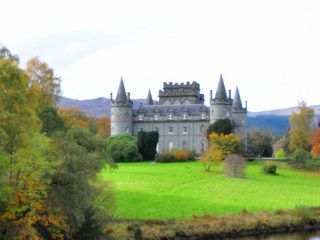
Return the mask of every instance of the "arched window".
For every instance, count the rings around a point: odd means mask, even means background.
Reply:
[[[203,140],[200,145],[201,145],[201,153],[203,153],[206,149],[206,144]]]
[[[139,132],[142,131],[143,131],[143,127],[141,126],[139,126]]]
[[[154,129],[154,131],[158,131],[157,132],[159,131],[159,127],[157,125]]]
[[[173,142],[171,141],[169,142],[168,143],[168,149],[171,150],[173,149]]]
[[[182,144],[182,149],[185,150],[188,148],[188,145],[186,141],[183,141]]]

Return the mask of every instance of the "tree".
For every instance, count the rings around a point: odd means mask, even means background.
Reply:
[[[300,102],[298,107],[299,109],[299,113],[292,113],[290,117],[290,126],[289,137],[290,141],[289,146],[290,151],[292,152],[297,149],[303,149],[307,151],[310,151],[310,137],[313,130],[312,125],[313,120],[314,116],[314,110],[311,108],[306,107],[306,103],[302,101],[303,102]]]
[[[58,114],[57,110],[53,107],[44,107],[39,110],[38,115],[42,123],[42,129],[41,131],[49,136],[52,136],[54,133],[59,131],[64,132],[66,131],[66,125],[64,121]]]
[[[17,55],[13,55],[9,50],[9,49],[4,46],[0,44],[0,58],[5,59],[9,59],[17,63],[18,65],[19,63],[19,57]]]
[[[122,134],[124,135],[120,135],[109,137],[107,140],[107,147],[108,151],[112,158],[114,162],[133,162],[142,161],[143,159],[142,155],[139,152],[137,144],[137,139],[134,137],[128,134]]]
[[[213,132],[217,133],[218,134],[222,134],[227,135],[234,132],[234,127],[230,119],[220,119],[216,121],[208,127],[207,134],[209,135]]]
[[[248,137],[248,147],[252,157],[259,157],[257,158],[266,157],[271,157],[273,152],[272,146],[273,142],[273,137],[271,132],[269,131],[264,131],[257,129],[253,129],[249,132]]]
[[[12,156],[12,160],[10,165],[7,169],[7,177],[3,179],[4,184],[0,187],[10,189],[10,194],[4,212],[0,217],[1,224],[0,231],[4,239],[38,239],[43,238],[42,232],[45,228],[46,238],[62,238],[65,231],[67,231],[66,219],[60,209],[55,207],[48,197],[48,192],[51,182],[51,177],[55,172],[59,163],[56,159],[55,154],[50,146],[50,140],[44,136],[36,133],[30,140],[29,145],[25,148],[18,149]]]
[[[9,59],[0,58],[0,138],[0,142],[7,153],[11,154],[21,147],[27,146],[29,138],[30,138],[32,133],[38,129],[39,123],[37,120],[35,112],[33,111],[27,98],[27,92],[28,80],[23,71],[18,68],[17,63]]]
[[[140,131],[138,134],[138,146],[140,154],[142,155],[144,160],[154,160],[155,158],[156,153],[156,149],[159,139],[159,133],[156,131],[147,132],[143,131]]]
[[[210,171],[211,167],[220,164],[227,155],[234,153],[240,153],[242,148],[241,143],[241,139],[234,134],[232,133],[227,135],[221,134],[220,135],[214,132],[212,132],[209,136],[209,146],[205,152],[201,155],[200,160],[203,164],[205,168],[205,170]]]
[[[312,134],[310,142],[311,144],[312,149],[311,152],[312,157],[314,157],[315,158],[320,156],[320,129],[318,129]]]
[[[102,116],[96,121],[97,129],[97,136],[101,138],[108,138],[106,137],[110,136],[110,123],[111,125],[110,119],[106,116]]]
[[[54,70],[48,66],[47,62],[42,62],[37,58],[31,58],[27,63],[25,72],[29,79],[30,96],[31,95],[37,96],[32,99],[37,102],[33,102],[37,109],[41,109],[43,107],[48,107],[57,106],[59,102],[61,94],[60,85],[61,79],[54,75]]]

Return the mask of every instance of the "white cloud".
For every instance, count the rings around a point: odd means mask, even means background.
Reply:
[[[1,2],[1,8],[6,9],[0,16],[0,41],[21,57],[22,62],[36,55],[48,62],[62,78],[62,88],[65,96],[81,99],[104,96],[108,98],[110,91],[116,92],[119,79],[123,75],[127,91],[132,92],[132,98],[144,98],[150,87],[155,99],[163,81],[198,81],[207,99],[211,88],[215,90],[219,74],[223,73],[227,87],[234,89],[238,84],[243,101],[248,98],[250,110],[262,110],[296,105],[299,100],[304,99],[310,104],[319,104],[318,95],[320,87],[320,70],[319,66],[320,46],[320,2],[316,0],[296,1],[285,0],[281,1],[231,0],[219,1],[90,1],[13,1]]]

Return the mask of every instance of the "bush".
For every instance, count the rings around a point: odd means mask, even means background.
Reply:
[[[292,153],[290,157],[291,157],[291,161],[294,163],[299,163],[304,165],[307,162],[305,161],[311,158],[311,157],[310,153],[307,151],[301,148],[296,149],[293,153]]]
[[[194,160],[196,155],[194,150],[191,151],[187,150],[183,150],[175,149],[177,150],[169,151],[167,150],[160,153],[156,156],[156,161],[159,162],[165,163],[172,162],[184,162]]]
[[[241,178],[242,178],[246,175],[245,174],[246,161],[242,155],[238,154],[232,154],[228,156],[227,156],[223,162],[223,171],[226,177]]]
[[[107,149],[111,156],[114,162],[136,162],[144,160],[138,150],[137,142],[136,138],[130,135],[126,134],[123,135],[121,135],[110,137],[107,140]]]
[[[283,159],[286,158],[286,154],[283,148],[281,148],[277,153],[276,151],[275,158]]]
[[[144,160],[154,160],[155,158],[156,152],[156,148],[158,143],[159,137],[159,133],[156,131],[147,132],[143,131],[140,131],[138,134],[138,145],[140,154],[142,155]]]
[[[273,162],[269,161],[262,167],[261,171],[266,174],[276,175],[277,173],[277,164],[276,166]]]

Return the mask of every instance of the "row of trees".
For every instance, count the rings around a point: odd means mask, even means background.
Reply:
[[[108,122],[107,119],[92,120],[77,110],[62,110],[59,115],[56,108],[60,97],[60,79],[54,76],[54,71],[46,63],[34,58],[28,61],[26,69],[20,69],[19,64],[19,59],[3,46],[0,50],[0,239],[97,239],[104,235],[104,229],[113,206],[112,193],[107,182],[103,182],[98,175],[109,158],[103,138],[107,135],[108,130],[104,122]],[[104,127],[99,127],[100,123]]]

